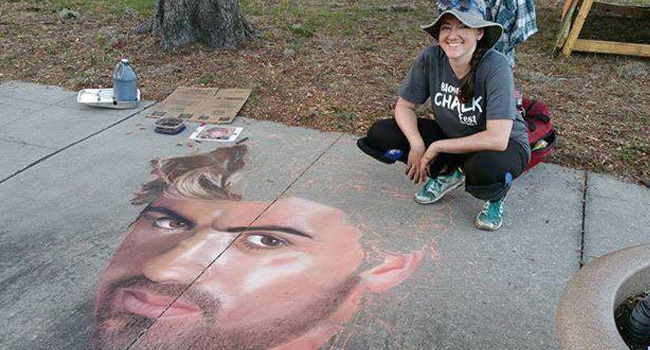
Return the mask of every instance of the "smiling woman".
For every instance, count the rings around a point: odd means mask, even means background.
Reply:
[[[424,185],[415,195],[416,202],[423,204],[435,203],[452,190],[466,183],[466,190],[475,197],[486,201],[474,223],[479,229],[496,230],[501,227],[505,196],[513,180],[523,172],[530,159],[530,148],[525,124],[515,105],[514,79],[506,58],[493,48],[503,32],[499,24],[485,20],[485,5],[479,0],[465,0],[452,3],[450,9],[439,9],[437,20],[423,27],[438,43],[424,49],[416,59],[401,85],[395,109],[395,118],[376,121],[369,130],[367,136],[358,141],[359,149],[386,163],[383,155],[395,150],[403,151],[400,161],[405,163],[407,178]],[[435,119],[416,118],[416,106],[423,103],[430,98]]]

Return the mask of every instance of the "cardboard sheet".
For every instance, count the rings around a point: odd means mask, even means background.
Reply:
[[[250,95],[251,89],[227,89],[205,88],[178,87],[174,92],[161,102],[148,109],[146,116],[151,118],[168,117],[176,117],[193,122],[218,123],[231,123]]]

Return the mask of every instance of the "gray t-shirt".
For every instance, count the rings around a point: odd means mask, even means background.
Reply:
[[[513,120],[513,124],[510,137],[524,148],[529,156],[530,150],[527,131],[522,117],[516,108],[514,81],[513,75],[507,60],[504,55],[492,49],[484,54],[475,73],[474,84],[474,95],[472,101],[463,104],[459,101],[458,94],[460,80],[454,75],[445,53],[437,44],[424,49],[416,59],[401,85],[398,92],[400,97],[408,101],[418,104],[423,104],[430,96],[435,119],[448,137],[453,138],[466,136],[486,130],[486,120],[507,119]]]

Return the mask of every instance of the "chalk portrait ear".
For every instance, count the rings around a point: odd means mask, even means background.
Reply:
[[[383,263],[373,268],[362,273],[361,276],[364,284],[369,291],[379,293],[386,291],[400,284],[411,276],[413,272],[417,269],[420,264],[422,257],[422,251],[415,251],[404,255],[390,255],[386,256]]]

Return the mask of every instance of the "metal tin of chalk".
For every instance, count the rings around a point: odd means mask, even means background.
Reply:
[[[159,118],[155,123],[155,127],[154,131],[158,133],[174,135],[179,133],[185,129],[185,124],[183,120],[179,118],[171,117]]]

